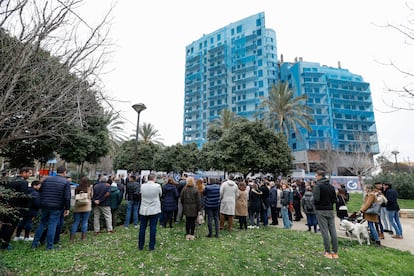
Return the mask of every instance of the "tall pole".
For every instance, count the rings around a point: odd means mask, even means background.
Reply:
[[[398,170],[397,154],[398,156],[399,152],[396,150],[395,150],[391,152],[395,157],[395,165],[397,172]]]
[[[146,109],[146,107],[144,104],[140,103],[139,104],[135,104],[132,106],[133,108],[137,113],[137,120],[136,131],[135,144],[134,151],[133,170],[133,175],[136,175],[137,165],[137,156],[138,144],[139,128],[140,112]]]

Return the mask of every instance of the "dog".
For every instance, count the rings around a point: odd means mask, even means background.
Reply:
[[[360,223],[354,223],[345,219],[341,222],[340,226],[345,230],[346,235],[351,237],[351,241],[355,237],[361,246],[363,244],[363,240],[366,240],[367,244],[370,245],[370,239],[367,226]]]

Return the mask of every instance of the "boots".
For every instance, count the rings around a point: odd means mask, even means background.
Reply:
[[[81,240],[85,240],[86,238],[86,233],[82,233],[81,236]]]
[[[380,239],[384,239],[384,233],[379,233],[379,237]]]
[[[73,242],[75,237],[75,233],[71,233],[70,236],[70,242]]]
[[[381,243],[378,239],[378,241],[375,241],[375,245],[378,247],[382,247]]]

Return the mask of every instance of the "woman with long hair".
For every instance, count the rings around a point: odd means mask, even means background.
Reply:
[[[200,193],[195,186],[195,182],[193,177],[188,177],[186,181],[186,185],[183,189],[181,195],[181,201],[183,208],[183,212],[186,217],[186,240],[195,240],[195,235],[194,237],[196,219],[199,211],[201,210],[201,198]]]
[[[91,204],[92,190],[89,179],[87,177],[83,177],[80,179],[79,186],[75,190],[75,195],[82,193],[86,193],[89,200],[88,200],[86,204],[80,205],[75,202],[75,205],[73,211],[74,221],[71,228],[70,235],[70,241],[73,241],[74,239],[80,223],[82,220],[81,229],[81,239],[84,240],[86,239],[86,235],[88,228],[88,221],[92,207]]]

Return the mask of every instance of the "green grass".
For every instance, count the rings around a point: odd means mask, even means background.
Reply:
[[[270,227],[244,231],[236,229],[231,233],[223,231],[220,238],[206,238],[206,225],[199,229],[200,237],[194,241],[186,241],[184,236],[184,222],[171,229],[158,228],[156,250],[151,252],[147,250],[148,244],[148,235],[146,242],[146,250],[137,251],[137,229],[119,227],[114,234],[88,235],[86,242],[77,241],[73,243],[68,243],[68,236],[64,234],[61,237],[62,241],[59,250],[47,251],[43,247],[38,249],[30,249],[30,244],[22,241],[13,243],[15,250],[1,252],[0,265],[0,275],[57,275],[65,273],[73,275],[267,275],[414,275],[414,256],[409,253],[390,248],[378,248],[374,246],[363,246],[345,239],[339,239],[340,256],[338,260],[326,259],[321,255],[323,248],[320,234]]]

